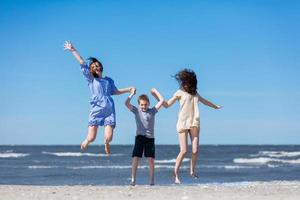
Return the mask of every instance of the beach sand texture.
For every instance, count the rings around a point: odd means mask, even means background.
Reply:
[[[253,183],[231,184],[212,184],[193,186],[173,185],[175,186],[140,186],[138,185],[134,187],[130,186],[37,186],[15,185],[0,185],[0,200],[35,200],[39,199],[52,200],[68,200],[66,199],[79,200],[84,199],[91,200],[116,199],[120,200],[124,199],[139,200],[143,199],[146,200],[166,200],[164,199],[173,200],[197,200],[201,199],[210,200],[214,199],[231,200],[235,199],[242,200],[254,199],[273,200],[299,200],[300,196],[300,182],[257,182]]]

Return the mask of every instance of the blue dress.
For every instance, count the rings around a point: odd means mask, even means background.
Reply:
[[[87,81],[92,95],[90,102],[90,111],[88,125],[91,126],[104,126],[109,125],[115,127],[116,123],[114,102],[111,96],[115,94],[117,90],[113,80],[108,77],[99,78],[95,78],[90,74],[90,70],[88,65],[85,61],[81,66],[81,71],[82,69],[83,74]]]

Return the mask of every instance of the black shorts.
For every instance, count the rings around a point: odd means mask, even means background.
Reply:
[[[135,137],[135,143],[134,148],[132,153],[132,157],[139,157],[141,158],[144,151],[144,157],[148,157],[155,158],[155,149],[154,138],[148,138],[144,136],[140,135],[139,135]]]

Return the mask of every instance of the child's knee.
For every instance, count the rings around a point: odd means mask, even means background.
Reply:
[[[112,140],[112,135],[110,136],[105,136],[105,143],[110,143]]]
[[[113,137],[113,133],[111,132],[106,132],[105,135],[105,142],[107,143],[111,142]]]
[[[150,157],[149,156],[148,161],[149,163],[154,164],[155,160],[154,158]]]
[[[183,148],[185,149],[181,149],[180,152],[181,154],[185,156],[187,153],[188,152],[187,149]]]
[[[192,150],[192,154],[197,155],[198,153],[198,148]]]

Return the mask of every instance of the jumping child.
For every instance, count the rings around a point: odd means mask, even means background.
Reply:
[[[131,185],[134,186],[136,182],[136,174],[140,159],[143,155],[148,158],[150,173],[150,185],[154,185],[154,170],[155,152],[154,135],[154,131],[155,115],[161,107],[164,101],[163,97],[160,94],[154,87],[151,91],[152,95],[158,98],[159,102],[153,107],[149,109],[150,103],[149,98],[144,93],[138,97],[138,108],[130,104],[131,99],[135,93],[133,90],[130,95],[126,100],[125,104],[130,111],[134,113],[137,128],[136,132],[135,143],[134,148],[132,154],[133,159],[132,160],[132,174]]]
[[[82,72],[88,83],[92,96],[90,103],[90,111],[88,125],[88,131],[86,139],[81,143],[81,149],[87,149],[88,145],[96,139],[98,126],[104,126],[104,138],[105,150],[106,154],[110,154],[110,146],[109,144],[112,140],[113,136],[113,132],[116,125],[115,110],[114,102],[111,95],[119,95],[127,92],[131,92],[135,91],[135,87],[130,87],[122,89],[118,89],[115,85],[113,80],[107,76],[103,77],[103,66],[100,61],[95,58],[91,57],[88,59],[88,63],[82,58],[74,47],[71,42],[67,41],[64,44],[64,49],[69,50],[80,64]]]
[[[200,120],[199,116],[198,103],[200,102],[207,106],[211,107],[215,109],[220,109],[221,106],[216,105],[207,100],[200,96],[197,92],[197,79],[196,75],[191,69],[185,69],[179,72],[174,76],[180,85],[180,89],[176,91],[172,98],[164,102],[163,106],[167,108],[169,107],[177,101],[179,101],[180,105],[177,124],[178,140],[179,138],[180,151],[176,159],[174,171],[175,184],[180,184],[179,173],[179,169],[185,156],[187,152],[188,146],[187,137],[190,136],[191,143],[192,147],[192,153],[190,163],[190,176],[193,178],[199,178],[195,173],[195,168],[198,155],[199,141]],[[155,98],[158,99],[158,97]]]

